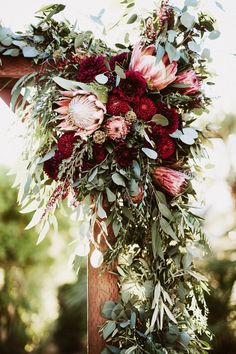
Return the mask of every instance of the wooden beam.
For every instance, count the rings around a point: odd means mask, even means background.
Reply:
[[[0,74],[0,78],[9,79],[18,79],[23,76],[27,74],[29,74],[35,71],[39,66],[37,66],[33,64],[31,59],[29,59],[21,57],[15,57],[1,56]]]
[[[109,272],[101,273],[100,269],[95,269],[88,263],[88,354],[100,354],[105,345],[105,344],[102,338],[99,334],[98,328],[105,320],[100,313],[102,304],[108,300],[116,300],[118,297],[118,292],[117,277]],[[40,66],[33,65],[30,59],[19,57],[7,57],[1,56],[2,66],[0,66],[0,97],[10,106],[11,93],[11,89],[17,80],[24,75],[29,74],[40,68]],[[100,230],[94,230],[94,236],[96,239],[96,235]],[[112,235],[112,231],[108,233]]]

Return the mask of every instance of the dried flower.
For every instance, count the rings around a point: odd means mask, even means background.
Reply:
[[[137,120],[137,116],[135,112],[133,111],[129,111],[125,114],[125,118],[128,123],[132,124],[136,122]]]
[[[153,171],[153,180],[169,194],[173,196],[177,196],[183,193],[186,187],[187,181],[189,178],[186,174],[179,171],[174,170],[167,167],[156,167]]]
[[[54,111],[60,113],[59,119],[64,120],[59,126],[61,130],[71,131],[75,131],[75,135],[78,135],[84,138],[92,133],[99,128],[104,118],[104,114],[106,110],[105,106],[98,100],[96,96],[80,89],[75,91],[61,91],[62,95],[68,98],[62,99],[56,102],[60,107]]]
[[[104,143],[106,139],[106,135],[105,132],[104,132],[101,130],[97,130],[93,135],[93,139],[94,143],[98,144],[102,144]]]
[[[143,49],[139,43],[134,48],[132,54],[130,65],[130,69],[140,72],[148,84],[151,90],[157,89],[159,91],[165,88],[173,82],[176,78],[177,67],[177,63],[175,62],[170,63],[167,54],[165,54],[162,60],[158,62],[156,60],[156,55],[155,57],[156,50],[155,46],[151,45]]]
[[[120,116],[115,116],[106,121],[106,128],[107,134],[109,138],[116,141],[120,141],[125,139],[129,131],[130,127],[129,123],[122,117]]]

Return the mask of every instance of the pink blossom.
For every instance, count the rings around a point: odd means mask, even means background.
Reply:
[[[77,90],[73,91],[60,91],[63,96],[60,100],[55,103],[60,107],[54,110],[60,114],[59,119],[63,121],[57,126],[61,129],[59,130],[68,131],[75,131],[75,136],[77,135],[82,138],[86,138],[87,136],[92,134],[95,130],[99,129],[103,121],[106,108],[103,103],[98,100],[96,96],[85,91],[81,90]]]
[[[107,120],[106,124],[107,136],[113,140],[118,141],[124,140],[129,131],[130,127],[129,123],[122,117],[120,116],[113,116],[111,119]]]
[[[199,91],[200,87],[201,87],[201,83],[198,77],[195,72],[196,71],[189,69],[191,70],[186,70],[179,74],[176,79],[174,83],[187,85],[187,87],[182,88],[178,88],[180,89],[182,93],[187,95],[190,94],[194,94]]]
[[[153,178],[156,183],[160,186],[168,193],[173,196],[177,196],[183,193],[186,187],[187,181],[189,178],[186,174],[179,171],[174,170],[167,167],[156,167],[153,171]]]
[[[171,64],[166,53],[162,60],[156,63],[156,55],[155,57],[156,50],[154,45],[151,45],[143,49],[139,43],[134,48],[132,53],[130,65],[130,69],[140,72],[148,84],[150,89],[155,90],[153,89],[161,90],[165,88],[173,82],[176,78],[177,64],[174,60]]]

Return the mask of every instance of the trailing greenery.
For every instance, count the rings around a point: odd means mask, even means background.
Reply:
[[[96,266],[103,264],[106,270],[118,262],[115,271],[120,289],[119,300],[105,302],[102,313],[106,320],[100,331],[107,345],[102,354],[110,353],[205,354],[210,346],[201,339],[202,333],[210,335],[207,330],[207,309],[203,293],[208,291],[206,278],[195,268],[195,255],[203,256],[207,250],[207,243],[202,227],[202,220],[194,206],[196,195],[191,182],[199,172],[199,160],[206,155],[202,144],[207,138],[197,125],[197,117],[211,101],[202,91],[201,82],[211,84],[206,66],[209,53],[201,49],[201,42],[207,36],[213,39],[219,35],[212,18],[201,13],[195,16],[190,13],[194,1],[186,1],[183,9],[171,6],[165,1],[160,4],[160,12],[156,10],[147,17],[139,19],[136,13],[132,13],[134,1],[122,1],[129,10],[126,16],[128,25],[140,21],[141,35],[139,46],[134,47],[129,44],[116,46],[122,50],[123,59],[117,64],[116,53],[100,40],[94,39],[90,31],[79,33],[66,22],[61,23],[54,20],[52,16],[63,9],[64,5],[53,5],[40,10],[39,25],[31,26],[31,32],[18,38],[20,42],[38,43],[32,46],[37,59],[47,59],[41,66],[40,71],[20,80],[13,88],[13,107],[24,88],[24,99],[17,107],[28,129],[23,161],[16,177],[16,183],[19,187],[19,200],[25,211],[34,211],[34,216],[27,228],[40,224],[39,242],[43,240],[51,226],[56,226],[55,209],[65,197],[78,216],[78,222],[81,226],[82,242],[92,243],[95,248]],[[147,56],[152,65],[152,69],[162,73],[161,83],[149,80],[142,68],[142,56]],[[115,96],[119,105],[128,105],[128,111],[116,114],[109,111],[109,101]],[[93,103],[93,110],[100,110],[95,119],[90,115],[87,122],[80,112],[86,115],[86,99]],[[154,113],[149,117],[149,107],[138,106],[141,99],[148,99],[154,107]],[[117,130],[112,131],[110,125],[118,121],[122,124],[121,137],[117,137]],[[99,64],[83,69],[90,59],[97,60]],[[14,50],[17,43],[9,39],[9,50]],[[131,74],[140,84],[132,86]],[[87,76],[100,69],[89,82]],[[61,139],[72,139],[61,147]],[[83,231],[84,226],[89,219],[90,228]],[[85,102],[83,107],[76,110],[81,101]],[[138,92],[135,98],[130,86]],[[139,64],[135,63],[135,55],[139,56]],[[41,40],[37,42],[34,36],[40,36]],[[177,126],[171,131],[171,126],[174,122]],[[6,52],[4,47],[3,54],[12,55]],[[91,119],[91,126],[86,126]],[[115,63],[112,69],[112,59]]]

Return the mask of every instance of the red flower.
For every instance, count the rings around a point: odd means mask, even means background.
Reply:
[[[102,56],[93,56],[83,59],[83,60],[80,65],[78,73],[76,78],[78,81],[88,83],[94,81],[96,76],[107,71],[107,69],[104,63],[104,57]]]
[[[188,176],[185,174],[179,171],[173,170],[169,168],[160,166],[161,167],[156,167],[153,171],[153,178],[156,183],[160,186],[168,193],[173,196],[177,196],[183,193],[186,187]]]
[[[60,151],[64,158],[66,158],[70,157],[73,151],[74,144],[77,139],[78,141],[78,135],[76,138],[74,132],[67,132],[69,133],[65,133],[59,138],[58,143],[58,150]]]
[[[105,147],[99,144],[94,144],[93,147],[93,158],[91,159],[85,158],[83,162],[82,170],[85,171],[87,171],[91,169],[97,165],[104,161],[107,156],[107,151]]]
[[[157,111],[157,109],[153,101],[150,99],[146,97],[143,97],[134,107],[134,111],[139,119],[141,119],[145,121],[149,121],[155,115]]]
[[[118,96],[112,95],[111,95],[108,100],[106,108],[107,108],[107,113],[113,115],[117,116],[121,115],[125,115],[130,109],[128,102],[119,98]]]
[[[133,70],[128,70],[124,73],[126,74],[126,78],[125,79],[121,79],[120,82],[119,86],[112,91],[119,96],[121,98],[129,102],[138,102],[141,96],[143,96],[147,86],[146,82],[142,75],[138,72]]]
[[[93,147],[93,158],[96,163],[96,164],[100,164],[103,160],[104,161],[108,153],[105,147],[100,145],[101,144],[94,144]]]
[[[155,137],[159,135],[163,135],[170,134],[174,133],[178,128],[179,124],[179,117],[178,113],[175,108],[168,108],[168,106],[164,104],[159,102],[157,105],[157,114],[161,114],[162,115],[168,119],[169,124],[166,126],[159,125],[154,122],[150,122],[151,129],[152,133],[152,136]]]
[[[111,58],[109,62],[110,67],[113,72],[115,69],[115,65],[118,64],[121,66],[123,66],[125,61],[127,61],[128,57],[128,53],[124,53],[126,52],[122,53],[121,53],[112,57]]]
[[[63,159],[63,156],[60,151],[57,150],[52,158],[44,162],[44,166],[43,167],[44,171],[48,176],[50,178],[56,180],[58,179],[59,166]]]
[[[167,135],[165,135],[160,137],[159,137],[156,142],[156,150],[158,154],[158,156],[162,159],[166,159],[173,155],[176,149],[175,144],[173,139]]]
[[[133,161],[136,157],[137,153],[136,149],[127,147],[126,143],[122,142],[114,149],[115,155],[114,159],[118,164],[118,165],[122,167],[127,167],[131,165]]]

